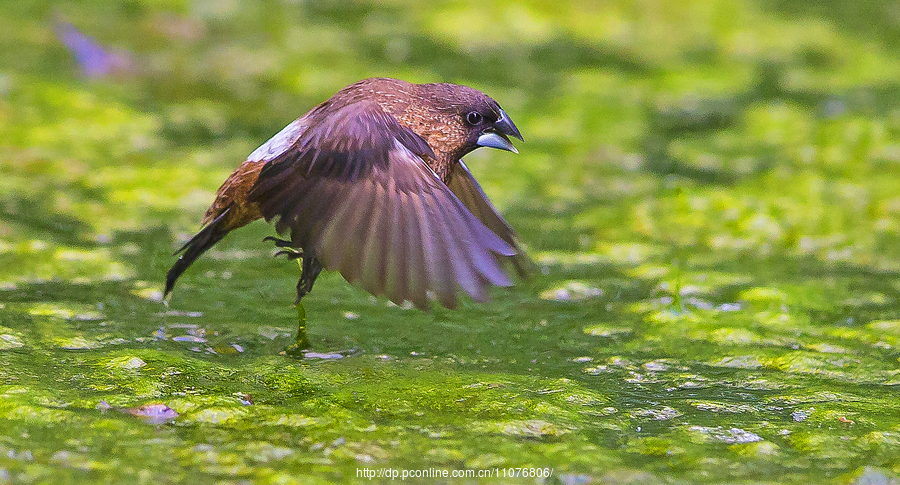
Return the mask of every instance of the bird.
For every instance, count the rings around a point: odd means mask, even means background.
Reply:
[[[518,153],[509,137],[525,141],[513,121],[497,102],[477,89],[449,83],[415,84],[392,78],[368,78],[348,86],[291,123],[250,154],[224,182],[202,220],[202,229],[174,254],[180,256],[167,273],[164,298],[171,293],[178,277],[201,255],[230,232],[258,219],[274,222],[277,233],[287,238],[265,237],[291,259],[302,259],[295,304],[299,305],[323,269],[339,272],[348,282],[400,305],[406,302],[427,311],[435,300],[448,309],[457,307],[459,289],[480,303],[489,300],[488,287],[513,285],[509,265],[524,279],[529,260],[521,248],[520,238],[492,204],[461,158],[481,146]]]

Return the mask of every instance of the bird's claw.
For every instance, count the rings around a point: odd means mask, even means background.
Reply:
[[[289,240],[280,239],[273,236],[267,236],[263,238],[263,242],[273,242],[276,247],[283,248],[291,248],[293,243]]]
[[[275,253],[275,257],[283,255],[287,257],[288,260],[295,260],[303,257],[303,249],[294,247],[292,241],[281,239],[271,236],[267,236],[263,238],[263,242],[273,242],[277,248],[283,248],[283,249]]]
[[[276,252],[274,256],[276,257],[284,255],[289,260],[295,260],[303,257],[303,252],[300,250],[290,248]]]

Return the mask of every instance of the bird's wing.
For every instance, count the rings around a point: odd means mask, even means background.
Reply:
[[[475,215],[481,222],[502,239],[516,252],[513,256],[503,258],[511,260],[519,276],[523,278],[527,277],[527,267],[531,262],[519,246],[519,236],[509,224],[505,221],[491,202],[464,162],[460,160],[452,169],[448,188],[455,194],[471,213]]]
[[[455,308],[457,286],[477,300],[486,301],[488,284],[507,286],[512,284],[496,256],[513,256],[514,250],[473,215],[422,159],[434,155],[426,142],[372,102],[359,101],[333,109],[319,109],[310,114],[308,127],[287,151],[266,163],[250,196],[267,220],[277,219],[278,232],[290,230],[293,243],[314,254],[326,269],[337,270],[349,281],[376,295],[384,294],[396,304],[406,300],[421,308],[427,308],[429,291],[447,308]]]

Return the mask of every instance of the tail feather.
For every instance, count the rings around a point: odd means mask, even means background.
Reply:
[[[185,270],[201,255],[225,236],[231,229],[225,223],[225,217],[229,212],[232,207],[226,209],[178,250],[174,254],[183,253],[167,273],[166,278],[166,285],[164,295],[165,298],[172,290],[176,281]]]

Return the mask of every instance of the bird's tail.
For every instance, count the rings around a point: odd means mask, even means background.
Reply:
[[[225,236],[232,228],[225,223],[225,217],[229,212],[231,208],[227,208],[178,250],[174,254],[183,253],[167,273],[166,277],[165,298],[171,292],[177,279],[196,259]]]

